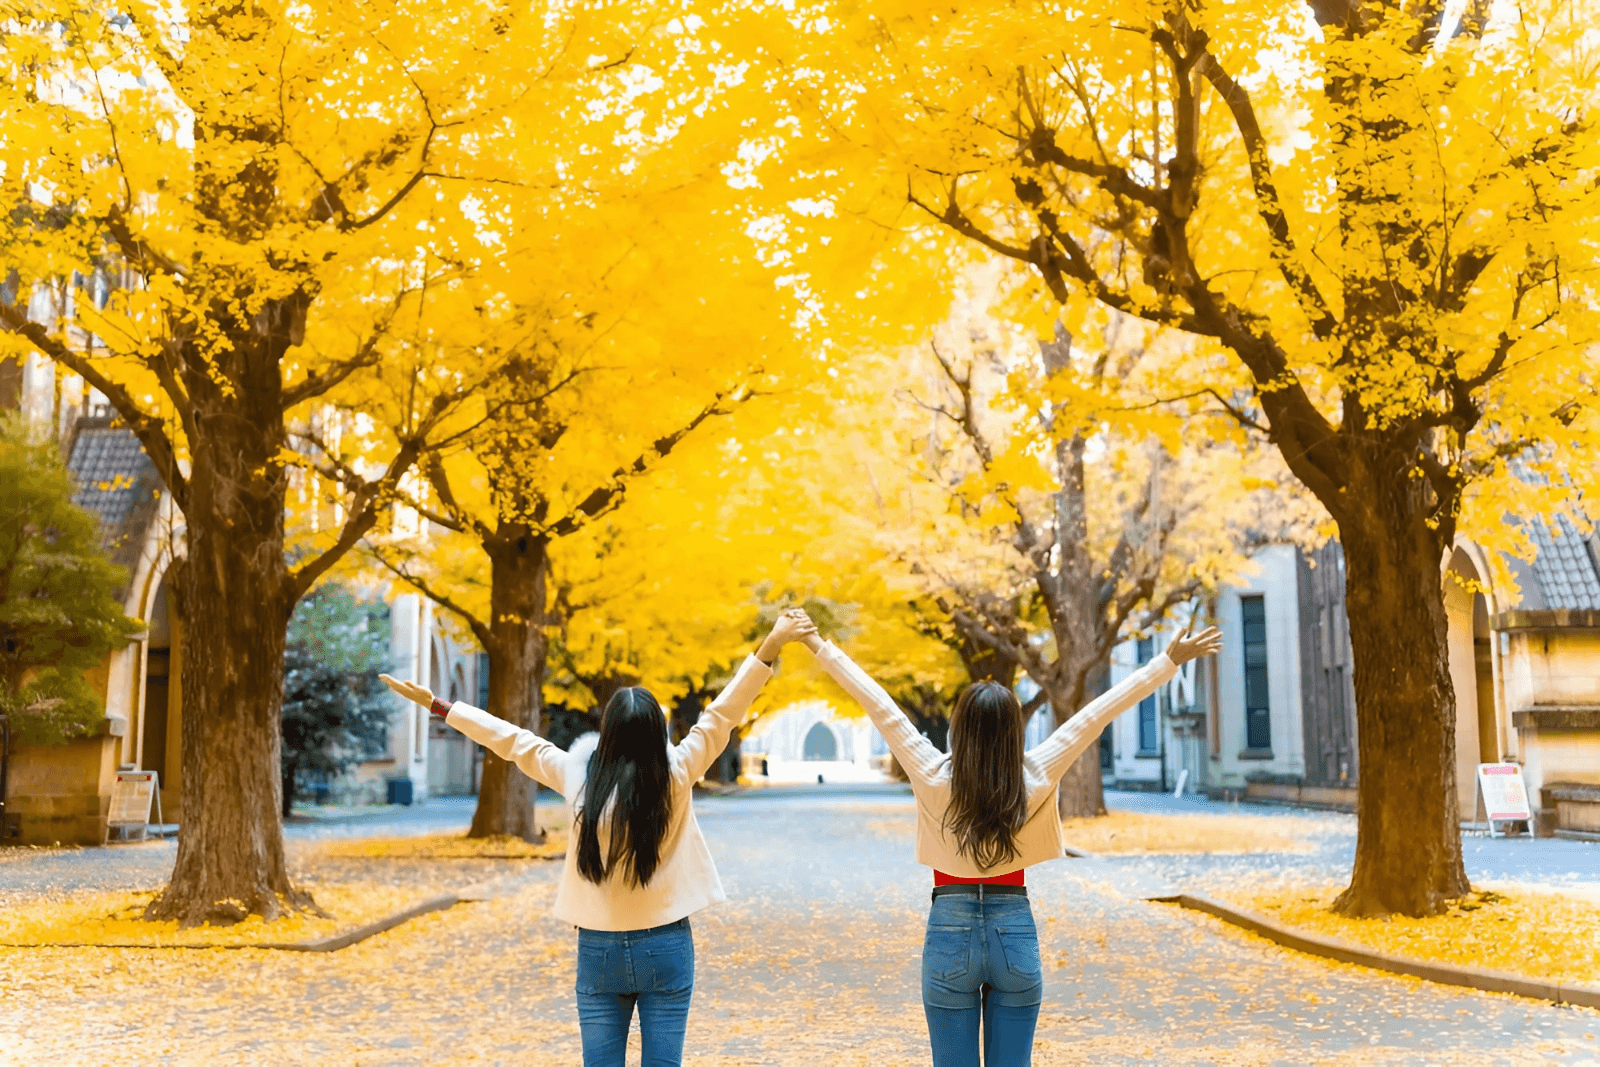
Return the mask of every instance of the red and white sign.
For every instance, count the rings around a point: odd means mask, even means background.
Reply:
[[[116,776],[108,822],[114,825],[129,824],[142,826],[149,823],[152,803],[157,787],[157,774],[153,771],[118,771]]]
[[[1506,763],[1487,763],[1478,765],[1478,781],[1480,793],[1488,821],[1531,820],[1532,816],[1526,790],[1519,765]]]

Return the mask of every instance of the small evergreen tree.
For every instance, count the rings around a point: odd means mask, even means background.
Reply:
[[[329,582],[300,600],[289,624],[286,652],[281,759],[283,816],[289,816],[296,791],[316,780],[336,776],[355,764],[383,751],[394,704],[378,675],[389,668],[388,608],[380,602],[364,603],[343,586]]]
[[[103,701],[84,677],[84,670],[98,666],[111,650],[133,639],[144,629],[141,623],[125,615],[117,596],[128,575],[101,551],[97,517],[71,503],[73,482],[53,443],[30,441],[25,424],[15,415],[0,417],[0,724],[9,739],[33,743],[60,743],[96,730],[103,716]]]

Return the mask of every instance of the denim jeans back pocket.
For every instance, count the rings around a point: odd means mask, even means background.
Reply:
[[[1019,978],[1038,979],[1042,972],[1040,953],[1036,928],[1024,927],[1000,928],[996,929],[1005,958],[1008,971]]]
[[[642,971],[647,966],[650,974],[641,973],[637,975],[642,992],[650,990],[666,992],[686,990],[693,988],[694,968],[694,955],[692,938],[686,933],[680,937],[662,938],[645,946],[643,951],[644,961],[640,961],[636,954],[636,967]]]
[[[631,992],[627,973],[625,948],[619,944],[586,944],[579,941],[575,991],[580,994],[623,993]]]
[[[965,975],[970,967],[970,946],[972,931],[970,927],[964,926],[937,925],[929,922],[926,931],[923,954],[923,968],[926,975],[941,979],[953,979]]]

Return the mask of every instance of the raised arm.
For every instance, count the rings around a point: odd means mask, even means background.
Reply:
[[[1170,680],[1183,662],[1215,653],[1221,648],[1221,633],[1213,626],[1192,637],[1187,631],[1172,641],[1164,652],[1104,694],[1087,704],[1027,754],[1051,782],[1059,780],[1076,759],[1094,743],[1106,725]]]
[[[447,723],[501,758],[513,763],[525,774],[539,783],[564,794],[565,752],[544,738],[462,702],[449,703],[436,699],[428,688],[380,674],[387,685],[402,697],[429,708],[431,712],[444,718]]]
[[[777,654],[784,644],[816,632],[814,625],[801,609],[792,609],[780,615],[772,630],[754,655],[747,656],[732,680],[700,715],[695,725],[675,748],[691,783],[699,780],[713,761],[725,748],[731,731],[742,721],[750,705],[764,684],[772,675]]]
[[[923,784],[929,781],[943,760],[943,754],[917,730],[910,720],[881,686],[832,643],[813,636],[805,642],[817,656],[819,662],[831,677],[862,706],[886,741],[892,753],[914,783]]]

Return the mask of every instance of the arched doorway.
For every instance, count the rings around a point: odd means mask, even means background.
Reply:
[[[804,737],[802,748],[802,758],[806,761],[835,761],[838,757],[838,745],[834,734],[827,724],[819,721],[813,725]]]

